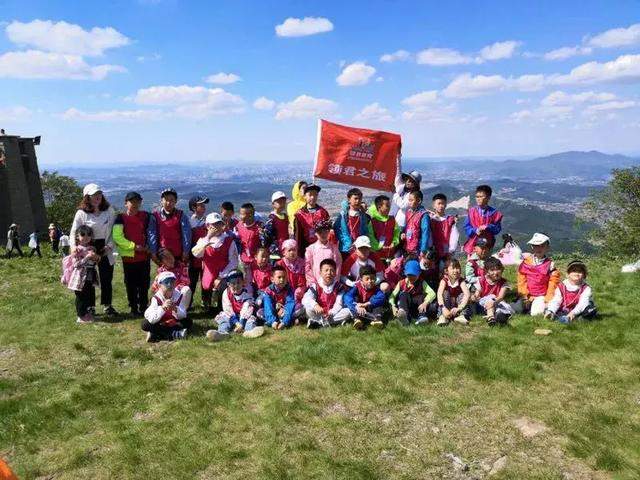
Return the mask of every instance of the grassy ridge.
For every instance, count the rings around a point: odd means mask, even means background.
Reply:
[[[498,457],[507,456],[506,467],[492,478],[610,478],[633,479],[640,477],[640,392],[639,315],[630,298],[637,298],[639,276],[619,274],[619,267],[597,259],[590,260],[591,280],[603,317],[601,321],[565,326],[527,317],[516,317],[508,329],[488,329],[477,317],[470,327],[426,328],[391,326],[382,333],[339,328],[317,332],[299,328],[253,340],[237,338],[214,346],[201,337],[208,320],[196,319],[196,334],[185,342],[145,344],[137,320],[76,326],[72,295],[58,283],[59,259],[0,260],[0,453],[22,478],[90,479],[123,478],[231,479],[258,478],[484,478]],[[543,424],[547,431],[526,439],[513,423],[522,416]],[[114,280],[116,307],[125,311],[125,297],[120,266]],[[468,472],[455,470],[448,452],[468,463]],[[548,338],[532,335],[536,327],[549,327],[554,331]]]

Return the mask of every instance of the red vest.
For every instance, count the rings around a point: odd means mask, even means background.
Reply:
[[[181,225],[182,211],[177,209],[176,209],[172,215],[168,218],[163,219],[162,215],[157,211],[153,213],[156,219],[158,236],[159,246],[170,251],[177,260],[182,256],[182,234]]]
[[[144,211],[138,211],[136,215],[129,215],[125,213],[120,214],[123,224],[123,230],[125,238],[133,242],[137,245],[146,245],[146,231],[149,220],[149,213]],[[134,257],[122,257],[124,263],[135,263],[145,261],[150,257],[146,252],[135,251]]]
[[[492,285],[488,282],[484,275],[479,278],[480,290],[479,294],[481,298],[488,295],[495,295],[496,297],[499,295],[500,291],[506,283],[505,279],[500,279],[499,281]]]
[[[452,229],[455,224],[455,216],[448,215],[443,222],[430,217],[430,228],[432,241],[439,258],[445,257],[449,252],[449,242]]]
[[[243,300],[240,300],[236,298],[236,297],[231,290],[231,288],[227,288],[226,290],[227,292],[227,296],[233,310],[234,314],[239,315],[242,309],[244,302]]]
[[[286,299],[290,291],[289,287],[286,287],[279,291],[277,291],[274,287],[272,283],[263,291],[268,295],[269,295],[276,304],[280,304],[284,306],[286,303]]]
[[[317,239],[315,232],[315,224],[321,221],[329,220],[329,213],[322,207],[318,206],[314,212],[310,212],[306,207],[304,207],[296,212],[295,217],[298,221],[299,227],[302,231],[302,236],[308,244],[314,243]]]
[[[409,286],[406,278],[401,280],[399,285],[400,287],[400,291],[405,292],[413,296],[424,295],[424,287],[423,282],[419,279],[413,284]]]
[[[236,227],[238,223],[238,222],[237,218],[232,217],[228,220],[224,220],[225,226],[225,232],[233,232],[233,231]]]
[[[353,240],[360,236],[361,224],[360,213],[352,217],[347,211],[346,215],[347,219],[347,225],[349,232],[350,238]]]
[[[291,270],[285,262],[283,258],[277,262],[277,265],[284,267],[287,272],[288,276],[288,280],[290,287],[295,290],[300,287],[306,287],[305,265],[303,260],[298,259],[297,263],[299,267],[297,272],[292,269]]]
[[[371,222],[375,238],[382,244],[384,241],[385,246],[378,251],[380,257],[384,259],[393,257],[395,247],[391,246],[393,241],[396,223],[395,218],[390,216],[387,221],[384,222],[372,217]]]
[[[173,310],[165,311],[159,323],[164,326],[169,327],[173,327],[179,323],[175,314]],[[165,299],[161,296],[155,295],[155,298],[159,305],[162,305]],[[177,300],[179,304],[182,299],[182,295],[180,295]]]
[[[526,279],[527,287],[529,294],[535,297],[546,295],[551,275],[551,270],[552,262],[550,258],[546,258],[541,264],[537,265],[529,264],[524,261],[520,264],[519,273],[525,275]]]
[[[192,233],[192,248],[196,244],[198,240],[206,236],[207,232],[206,224],[200,225],[202,226],[195,227],[191,229]],[[191,266],[196,269],[202,269],[202,258],[197,258],[191,255]]]
[[[476,206],[469,209],[468,214],[470,225],[475,229],[483,225],[487,225],[499,222],[502,218],[502,213],[495,211],[490,215],[482,215],[480,208]],[[485,230],[479,235],[473,235],[468,238],[464,246],[464,250],[467,254],[471,254],[475,243],[475,239],[479,237],[488,239],[487,240],[491,249],[496,241],[493,234],[487,230]]]
[[[427,214],[426,210],[420,209],[421,210],[414,211],[408,210],[406,214],[406,225],[405,229],[406,239],[405,248],[408,253],[418,253],[420,248],[420,238],[422,233],[421,228],[421,223],[423,216]]]
[[[202,282],[202,288],[205,290],[209,290],[213,288],[213,283],[228,264],[229,250],[233,241],[233,237],[228,234],[227,235],[220,246],[216,248],[210,245],[206,246],[202,262],[203,267]]]
[[[289,221],[287,216],[285,215],[283,219],[279,217],[275,214],[271,212],[270,217],[276,237],[277,244],[279,252],[281,251],[282,243],[289,238]]]
[[[332,309],[335,304],[340,288],[337,282],[330,293],[325,292],[321,285],[317,283],[315,285],[316,297],[316,301],[324,310],[325,316]]]
[[[243,263],[251,263],[258,249],[261,245],[260,236],[260,232],[261,224],[258,222],[254,222],[251,226],[247,226],[240,222],[235,226],[241,243],[242,249],[240,257]]]
[[[369,301],[377,292],[377,288],[373,288],[372,290],[366,290],[363,285],[362,282],[358,281],[355,285],[358,291],[358,296],[360,300],[361,301],[357,303],[365,303]]]
[[[576,291],[569,291],[563,281],[557,286],[560,290],[562,298],[562,302],[559,310],[572,311],[578,303],[581,295],[584,291],[587,285],[583,283],[580,288]]]
[[[391,289],[394,289],[395,287],[401,279],[404,265],[404,261],[403,257],[399,257],[391,261],[390,265],[385,269],[384,274],[385,281],[390,285]]]
[[[268,263],[264,266],[262,268],[257,266],[256,262],[254,262],[251,267],[252,278],[253,282],[256,286],[257,290],[263,290],[268,287],[271,282],[271,278],[270,280],[272,269],[271,264]]]
[[[445,291],[449,293],[450,298],[453,305],[457,305],[457,297],[464,292],[462,292],[461,284],[462,280],[459,280],[457,286],[451,286],[449,278],[446,276],[443,278],[445,282]]]
[[[480,277],[484,276],[484,268],[480,266],[477,259],[472,259],[468,261],[471,264],[474,274],[475,277]]]

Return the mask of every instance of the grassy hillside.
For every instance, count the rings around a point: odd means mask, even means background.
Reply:
[[[635,479],[640,477],[640,392],[639,313],[631,301],[640,286],[640,276],[619,274],[619,266],[596,259],[589,261],[597,301],[603,313],[600,321],[565,326],[518,316],[510,327],[490,329],[477,318],[471,326],[404,328],[394,325],[382,332],[357,332],[347,327],[315,332],[299,328],[253,340],[237,338],[223,344],[208,344],[202,335],[208,321],[199,318],[195,335],[184,342],[145,344],[137,320],[76,326],[71,293],[58,284],[58,259],[0,260],[0,455],[13,466],[20,478],[91,479],[123,478],[150,479],[340,478],[345,479],[404,478],[486,478],[493,467],[496,478],[576,479],[597,478]],[[116,308],[126,310],[120,266],[115,281]],[[517,424],[532,421],[541,432],[526,438]],[[553,330],[549,337],[532,334],[539,326]],[[466,465],[457,467],[452,456]]]

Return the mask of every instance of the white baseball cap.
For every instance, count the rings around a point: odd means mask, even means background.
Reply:
[[[541,233],[536,232],[532,237],[527,243],[530,245],[541,245],[547,242],[550,242],[550,238],[546,235]]]
[[[213,224],[221,222],[225,222],[220,214],[216,212],[214,212],[209,214],[208,214],[205,219],[205,223],[208,224]]]
[[[279,199],[285,198],[287,197],[285,193],[281,191],[277,191],[273,193],[271,197],[271,201],[273,202]]]
[[[83,190],[83,195],[88,195],[90,196],[102,191],[100,187],[98,185],[94,183],[90,183],[85,186]]]
[[[358,237],[357,237],[354,243],[355,248],[367,247],[371,249],[371,245],[370,240],[368,236],[363,235]]]
[[[162,283],[167,280],[171,279],[175,280],[176,278],[175,274],[172,272],[168,271],[164,271],[158,275],[157,281],[158,283]]]

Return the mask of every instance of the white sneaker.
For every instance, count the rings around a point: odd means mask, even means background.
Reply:
[[[89,324],[93,323],[93,317],[89,314],[87,314],[83,317],[77,317],[76,323],[79,324]]]
[[[231,337],[229,333],[223,333],[216,330],[209,330],[206,334],[206,338],[211,341],[214,342],[219,342],[227,339]]]
[[[264,333],[264,327],[261,326],[257,326],[250,330],[243,333],[242,336],[246,338],[257,338],[263,335]]]
[[[621,271],[623,273],[634,273],[640,271],[640,260],[634,263],[628,264],[622,266]]]
[[[464,315],[457,315],[453,320],[454,322],[459,323],[463,325],[468,325],[469,323],[469,322],[465,317]]]
[[[449,323],[447,319],[446,319],[444,315],[441,315],[438,319],[436,325],[439,326],[444,326],[448,324]]]
[[[405,326],[409,325],[409,322],[407,312],[403,309],[398,309],[396,317],[401,324]]]

